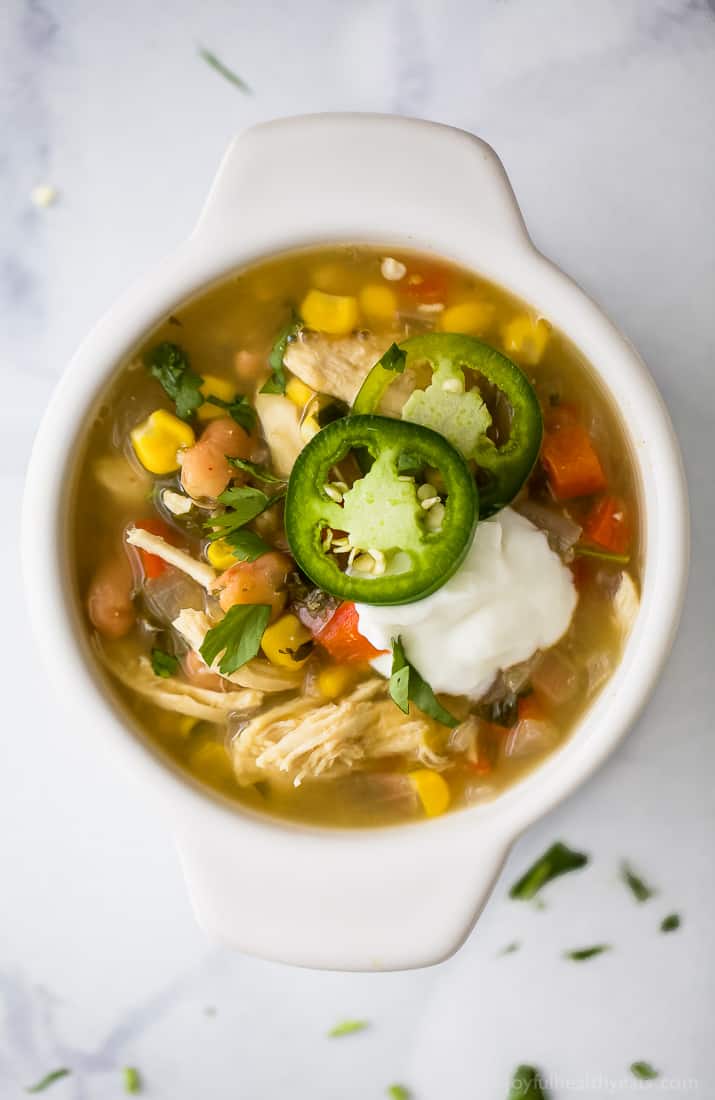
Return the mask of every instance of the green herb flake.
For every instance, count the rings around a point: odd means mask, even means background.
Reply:
[[[179,664],[178,658],[156,647],[151,649],[151,661],[152,669],[155,675],[164,678],[168,678],[176,674],[178,670]]]
[[[409,702],[413,703],[422,712],[437,721],[451,728],[459,725],[459,720],[443,707],[438,701],[429,685],[407,659],[400,637],[392,639],[392,653],[393,657],[389,688],[392,699],[403,713],[409,713]]]
[[[387,1089],[387,1096],[392,1100],[410,1100],[410,1092],[406,1087],[400,1084],[392,1084]]]
[[[649,885],[625,862],[621,868],[621,876],[623,881],[630,889],[635,899],[640,903],[647,901],[657,893],[654,888]]]
[[[226,457],[230,465],[247,473],[254,478],[268,484],[286,484],[286,479],[275,475],[262,466],[240,458]]]
[[[199,55],[207,64],[228,81],[245,94],[252,94],[252,90],[246,82],[232,70],[225,65],[213,52],[203,47],[199,47],[198,51]]]
[[[71,1070],[63,1067],[50,1072],[35,1084],[26,1088],[25,1091],[32,1094],[41,1092],[43,1091],[59,1080],[71,1074]]]
[[[576,545],[574,548],[574,555],[587,557],[618,565],[625,566],[630,563],[630,555],[617,553],[598,549],[594,547]]]
[[[498,953],[498,957],[501,957],[512,954],[518,951],[521,947],[521,943],[518,941],[513,941],[502,948]]]
[[[177,414],[181,419],[190,420],[199,407],[204,403],[204,397],[199,390],[204,380],[191,369],[187,355],[179,345],[169,342],[163,342],[152,349],[147,358],[146,364],[150,374],[158,381],[175,404]]]
[[[404,372],[407,357],[406,352],[393,342],[380,359],[378,365],[385,369],[400,373]]]
[[[566,951],[563,958],[578,962],[588,960],[610,950],[610,945],[604,944],[599,944],[588,947]]]
[[[141,1079],[138,1070],[134,1067],[125,1067],[122,1072],[123,1076],[125,1093],[135,1094],[141,1092]]]
[[[205,402],[225,410],[227,414],[249,434],[256,425],[256,412],[245,395],[237,394],[230,402],[212,394],[204,396]]]
[[[539,1071],[531,1065],[521,1064],[516,1070],[513,1076],[508,1100],[548,1100],[548,1096],[542,1084],[543,1078]]]
[[[232,510],[211,517],[204,523],[210,542],[226,537],[252,520],[283,497],[283,492],[269,496],[261,490],[253,487],[244,486],[229,488],[219,495],[218,501]]]
[[[643,1061],[638,1061],[631,1064],[630,1070],[634,1077],[640,1080],[655,1080],[659,1075],[659,1071],[654,1068],[650,1063]]]
[[[280,330],[269,356],[268,361],[272,373],[259,392],[267,394],[285,394],[287,381],[283,364],[284,357],[288,343],[297,336],[303,326],[303,320],[293,311],[290,321]]]
[[[228,534],[225,538],[225,542],[229,545],[237,561],[246,562],[254,561],[266,553],[270,552],[273,548],[268,544],[256,533],[245,528],[241,528]]]
[[[557,842],[527,870],[525,874],[511,887],[509,894],[511,898],[521,900],[530,900],[535,897],[541,888],[553,879],[562,875],[581,868],[587,864],[589,857],[585,854],[570,849],[561,842]]]
[[[341,1037],[363,1031],[369,1026],[367,1020],[353,1019],[347,1019],[339,1022],[327,1033],[330,1038]]]
[[[660,924],[660,931],[666,933],[674,931],[680,928],[681,924],[681,919],[678,913],[672,913],[665,917]]]
[[[230,608],[222,620],[214,627],[208,631],[200,648],[200,653],[207,665],[211,666],[220,654],[219,670],[224,676],[229,676],[258,654],[260,647],[261,639],[270,619],[271,607],[267,605],[238,604]]]

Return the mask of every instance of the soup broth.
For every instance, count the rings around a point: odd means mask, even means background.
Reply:
[[[432,256],[370,247],[331,247],[286,254],[239,272],[176,309],[119,368],[93,414],[79,463],[72,518],[77,587],[96,654],[144,737],[195,780],[250,809],[301,821],[342,826],[402,823],[492,799],[559,748],[614,671],[638,607],[639,531],[634,467],[619,418],[593,371],[557,325],[488,280]],[[365,484],[380,458],[358,446],[341,454],[322,485],[300,480],[310,452],[345,433],[360,413],[399,425],[406,439],[391,491],[381,500],[377,479],[368,498]],[[373,581],[411,583],[415,560],[400,546],[376,544],[405,515],[394,510],[395,486],[417,503],[408,518],[423,544],[431,594],[373,605],[361,595]],[[484,344],[514,364],[539,406],[532,418],[483,369],[469,366],[468,351],[490,365]],[[481,466],[479,457],[516,439],[522,423],[537,460],[524,466],[517,494],[504,503],[507,465]],[[409,466],[410,439],[432,442],[441,425],[456,482],[426,461]],[[436,392],[434,365],[411,341],[423,336],[466,337],[467,343],[427,342],[424,346],[455,357]],[[476,536],[454,519],[466,470],[475,483]],[[469,395],[487,424],[473,453],[460,453],[461,439],[474,436],[466,411]],[[507,646],[481,628],[489,599],[496,619],[512,616]],[[459,683],[455,669],[468,666],[473,652],[491,672]],[[308,530],[314,495],[336,520]],[[331,592],[314,583],[325,557],[337,579]],[[352,492],[354,528],[378,532],[357,543],[347,522]],[[378,393],[372,368],[382,357],[386,387]],[[531,571],[527,574],[515,560],[522,543]]]

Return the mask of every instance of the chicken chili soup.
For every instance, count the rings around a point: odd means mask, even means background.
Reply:
[[[334,826],[407,822],[492,798],[559,747],[614,670],[638,607],[638,512],[631,456],[621,425],[593,373],[551,320],[470,272],[419,254],[349,247],[294,252],[241,272],[177,310],[120,369],[95,413],[81,463],[73,517],[78,584],[96,652],[144,734],[197,780],[255,810]]]

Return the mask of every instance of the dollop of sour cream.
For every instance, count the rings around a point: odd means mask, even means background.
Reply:
[[[377,649],[391,650],[391,640],[400,634],[408,659],[435,691],[478,699],[488,690],[498,672],[529,658],[538,650],[554,645],[568,628],[578,599],[570,571],[550,547],[546,535],[520,514],[507,507],[492,518],[479,523],[472,545],[461,567],[441,588],[421,601],[395,606],[356,605],[360,631]],[[391,654],[376,658],[372,666],[385,676],[390,676]]]

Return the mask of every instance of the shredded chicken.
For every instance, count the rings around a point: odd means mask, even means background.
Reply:
[[[272,465],[276,474],[281,477],[288,477],[295,461],[305,442],[300,431],[300,411],[294,403],[280,394],[266,394],[258,393],[255,398],[255,408],[260,421],[264,437],[269,443]]]
[[[185,573],[208,590],[211,586],[217,575],[214,569],[207,564],[196,560],[189,554],[173,546],[161,537],[139,528],[132,526],[126,531],[126,541],[131,545],[155,555]]]
[[[150,660],[145,656],[129,655],[123,647],[98,648],[101,659],[110,672],[122,683],[160,708],[214,723],[224,723],[229,713],[246,714],[260,707],[263,701],[263,694],[256,690],[245,690],[222,692],[199,687],[173,676],[160,678],[153,672]]]
[[[376,677],[361,684],[347,697],[338,703],[323,702],[307,697],[279,705],[252,719],[235,737],[232,746],[233,764],[239,783],[248,783],[267,778],[290,778],[294,786],[298,786],[306,779],[333,779],[378,758],[396,755],[434,767],[444,766],[447,760],[429,747],[427,736],[433,728],[428,719],[414,714],[406,718],[390,699],[385,698],[386,686],[384,681]]]
[[[297,689],[302,679],[302,672],[278,668],[267,661],[257,658],[248,662],[236,671],[224,678],[240,686],[263,692],[278,692]],[[204,664],[200,651],[206,635],[212,624],[205,612],[184,607],[172,624],[172,628],[176,630]],[[212,671],[219,672],[218,667],[221,658],[217,658],[210,667]]]
[[[617,590],[613,599],[613,609],[618,626],[624,636],[630,633],[639,610],[639,596],[635,583],[625,570],[621,575]]]
[[[295,340],[289,343],[284,358],[285,365],[303,382],[317,392],[333,396],[351,405],[367,374],[394,340],[392,336],[376,336],[370,333],[337,339],[332,339],[314,332],[303,330]]]

